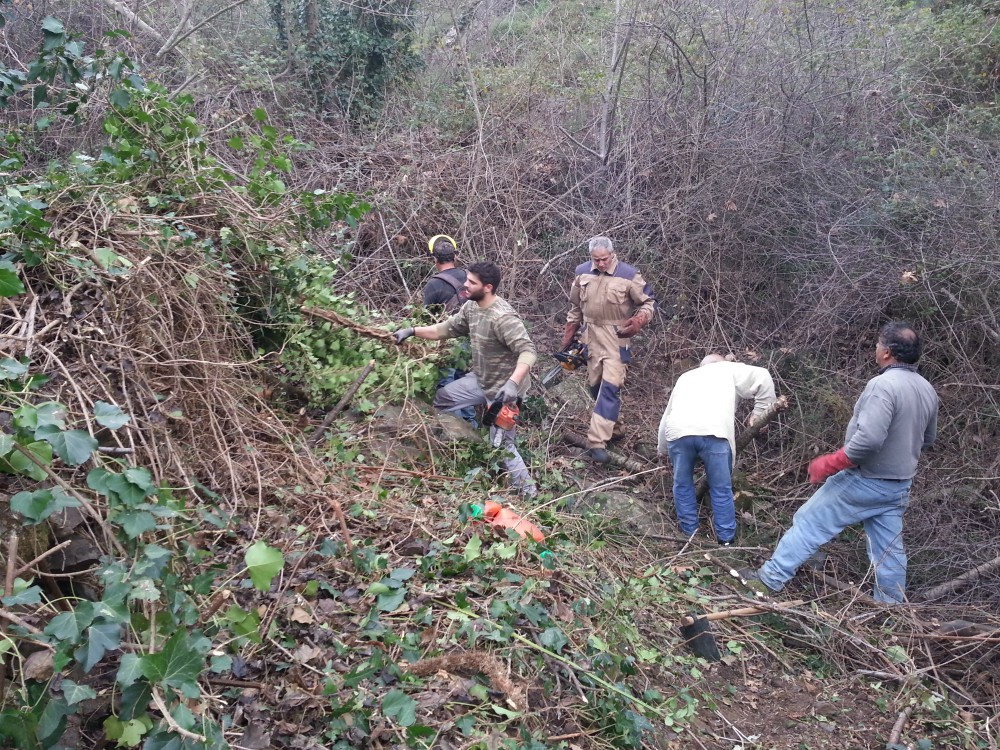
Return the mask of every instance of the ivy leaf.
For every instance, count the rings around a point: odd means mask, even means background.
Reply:
[[[6,461],[12,472],[26,476],[38,481],[44,481],[47,476],[46,472],[32,461],[20,451],[15,450]],[[44,465],[51,465],[53,452],[50,445],[41,441],[36,441],[22,447]],[[4,469],[4,462],[0,461],[0,470]]]
[[[69,707],[63,699],[53,698],[48,701],[39,718],[36,730],[36,736],[42,747],[52,747],[64,732],[66,724],[66,716],[75,713],[75,709]]]
[[[116,740],[119,746],[130,747],[136,747],[142,740],[143,735],[148,731],[149,727],[140,719],[134,719],[123,721],[117,717],[111,715],[104,723],[105,735],[112,740]]]
[[[9,357],[5,357],[0,360],[0,380],[11,380],[16,379],[27,373],[28,366]]]
[[[53,514],[67,508],[80,506],[80,502],[60,488],[19,492],[11,498],[10,505],[11,509],[23,516],[33,525],[40,523]]]
[[[156,521],[153,515],[146,511],[127,511],[117,515],[114,520],[123,530],[129,539],[137,539],[142,533],[156,529]]]
[[[112,430],[116,430],[129,423],[131,418],[121,410],[118,406],[101,401],[95,402],[94,415],[97,422],[103,426]]]
[[[82,646],[74,652],[74,656],[85,673],[89,673],[92,668],[102,659],[107,651],[118,649],[120,642],[121,625],[113,623],[102,623],[88,627]]]
[[[81,430],[55,431],[51,427],[36,429],[36,435],[50,444],[58,456],[66,463],[72,466],[78,466],[89,459],[98,446],[98,442],[86,432]]]
[[[144,676],[152,683],[162,682],[165,686],[178,688],[187,695],[193,691],[194,695],[198,694],[197,678],[204,669],[204,659],[198,648],[208,639],[194,637],[187,630],[179,629],[166,643],[160,652],[141,657],[141,669]]]
[[[75,609],[55,616],[44,629],[45,634],[57,640],[77,643],[85,629],[91,624],[94,618],[94,607],[92,602],[86,601],[80,603]]]
[[[271,547],[262,541],[258,541],[248,549],[245,555],[245,560],[251,580],[257,589],[263,591],[268,591],[272,580],[281,570],[284,564],[284,559],[280,550]]]
[[[72,706],[84,700],[96,698],[97,696],[96,691],[88,685],[80,685],[68,679],[64,679],[62,683],[63,694],[68,705]]]
[[[53,34],[64,34],[64,27],[62,22],[56,18],[49,16],[43,20],[41,26],[44,31]]]
[[[15,442],[13,436],[0,432],[0,457],[5,456],[12,451]]]
[[[13,607],[23,605],[37,604],[41,602],[41,589],[37,586],[32,586],[19,593],[3,597],[0,601],[4,605],[8,607]]]
[[[539,638],[540,643],[547,648],[556,653],[560,652],[562,648],[568,644],[568,640],[563,632],[557,627],[550,627],[543,631]]]
[[[125,88],[119,87],[112,91],[109,97],[109,101],[115,108],[124,109],[128,107],[131,101],[131,95]]]
[[[125,721],[141,717],[147,712],[151,699],[152,689],[149,683],[144,680],[135,683],[122,691],[119,713],[120,718]]]
[[[408,727],[414,724],[416,719],[416,701],[408,696],[401,689],[392,689],[385,697],[382,704],[382,710],[384,715],[388,718],[394,718],[400,726]]]
[[[404,587],[399,589],[378,595],[377,600],[377,606],[380,611],[389,612],[395,611],[403,602],[407,593]]]
[[[464,552],[464,558],[466,562],[471,562],[478,558],[481,555],[482,541],[478,534],[474,534],[466,545]]]
[[[53,426],[61,430],[65,428],[65,420],[67,416],[66,408],[61,404],[57,402],[46,402],[35,408],[33,416],[35,429],[47,426]]]
[[[22,294],[26,291],[23,284],[15,272],[7,268],[0,268],[0,297],[11,297]]]
[[[122,654],[116,680],[123,688],[128,688],[138,679],[142,676],[141,659],[137,654],[131,653]]]

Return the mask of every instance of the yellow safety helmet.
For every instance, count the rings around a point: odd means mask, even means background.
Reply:
[[[431,238],[428,242],[428,248],[429,254],[434,255],[434,245],[437,240],[442,238],[448,240],[452,245],[457,254],[457,244],[455,240],[448,235],[443,234],[439,234]]]

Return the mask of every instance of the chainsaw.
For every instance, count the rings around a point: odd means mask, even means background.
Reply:
[[[571,344],[561,351],[552,355],[559,363],[544,374],[541,380],[541,384],[546,387],[556,380],[559,375],[564,372],[572,372],[587,364],[587,346],[578,340],[574,340]]]

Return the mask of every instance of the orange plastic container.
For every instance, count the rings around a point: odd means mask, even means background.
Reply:
[[[544,534],[532,523],[522,518],[513,511],[493,501],[488,501],[482,506],[472,505],[474,519],[481,517],[495,527],[512,529],[523,538],[530,535],[535,541],[541,543],[545,538]]]

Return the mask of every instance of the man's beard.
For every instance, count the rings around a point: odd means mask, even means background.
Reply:
[[[476,292],[468,292],[468,299],[472,300],[477,302],[483,300],[485,296],[485,289],[481,288]]]

